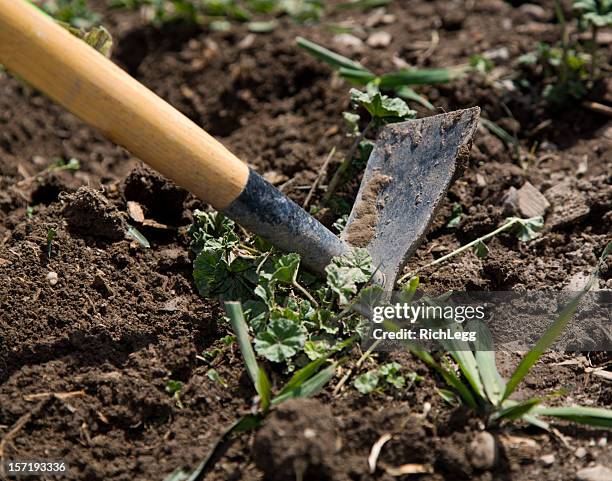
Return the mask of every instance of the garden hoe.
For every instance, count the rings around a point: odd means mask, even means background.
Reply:
[[[283,250],[299,253],[305,265],[321,273],[333,256],[344,254],[353,246],[366,247],[379,271],[379,281],[388,290],[392,289],[398,274],[425,234],[461,163],[466,161],[479,118],[479,109],[475,108],[389,125],[383,128],[368,162],[358,196],[343,233],[340,239],[261,177],[193,122],[91,47],[71,34],[25,0],[0,0],[0,64],[44,93],[134,155],[240,224]]]

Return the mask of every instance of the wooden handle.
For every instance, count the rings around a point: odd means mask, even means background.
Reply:
[[[92,126],[164,175],[220,210],[226,208],[241,193],[247,182],[249,174],[248,167],[221,144],[186,117],[99,53],[58,25],[51,19],[24,0],[0,0],[0,63]]]

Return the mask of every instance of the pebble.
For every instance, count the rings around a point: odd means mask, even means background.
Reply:
[[[55,286],[58,282],[59,278],[57,273],[53,271],[49,271],[46,277],[46,278],[48,282],[51,286]]]
[[[477,434],[468,447],[467,453],[469,461],[474,468],[481,469],[490,469],[495,466],[498,456],[498,450],[496,441],[493,435],[485,431],[484,431]]]
[[[392,35],[385,31],[380,31],[374,33],[370,35],[366,41],[367,45],[373,48],[384,48],[390,45],[392,39]]]
[[[363,45],[363,41],[357,37],[350,34],[345,33],[334,36],[333,41],[337,44],[346,47],[357,49],[361,48]]]
[[[541,21],[545,21],[549,20],[550,14],[542,6],[534,4],[529,3],[525,3],[520,6],[518,10],[523,13],[530,18],[534,20]]]
[[[579,470],[576,474],[576,481],[608,481],[612,480],[612,470],[602,465],[595,465],[595,466]]]
[[[580,459],[585,457],[587,455],[587,451],[584,447],[580,447],[576,449],[575,453],[574,453],[576,457]]]
[[[535,217],[544,215],[550,206],[549,202],[544,195],[529,182],[525,182],[525,184],[518,190],[511,188],[506,196],[505,203],[524,217],[527,218]]]
[[[555,460],[555,455],[553,454],[548,454],[540,457],[540,459],[544,465],[544,466],[548,467],[554,464]]]

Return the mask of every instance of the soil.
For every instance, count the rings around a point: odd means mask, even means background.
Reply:
[[[65,459],[70,466],[69,480],[162,480],[176,468],[194,468],[207,454],[220,433],[240,415],[249,412],[254,393],[235,345],[227,347],[221,339],[229,332],[218,302],[199,297],[193,283],[187,230],[195,208],[206,208],[197,199],[153,172],[24,83],[0,71],[0,454],[5,459]],[[381,73],[407,64],[426,67],[465,64],[473,53],[494,52],[500,79],[511,74],[517,56],[558,38],[559,28],[552,16],[552,1],[543,1],[544,10],[515,1],[393,1],[386,9],[391,23],[365,27],[375,14],[355,11],[330,14],[321,24],[299,25],[285,18],[271,34],[254,35],[237,25],[228,32],[215,32],[173,23],[160,28],[145,24],[138,13],[106,9],[103,1],[89,1],[115,37],[114,61],[215,136],[298,203],[303,201],[334,145],[340,154],[348,150],[341,113],[349,107],[348,86],[294,45],[297,34],[333,47]],[[465,172],[454,184],[425,241],[406,267],[411,271],[496,228],[508,214],[507,192],[529,181],[551,203],[543,235],[526,245],[506,234],[489,241],[489,256],[483,260],[470,253],[421,274],[421,283],[429,290],[560,290],[591,271],[610,236],[612,220],[612,125],[607,117],[576,105],[558,111],[542,105],[531,90],[503,93],[489,76],[475,74],[448,84],[419,89],[436,107],[446,111],[479,105],[485,116],[517,136],[525,153],[520,163],[496,136],[480,128]],[[350,386],[333,396],[337,376],[315,400],[289,402],[274,411],[259,432],[236,435],[222,447],[203,477],[210,480],[308,479],[395,480],[393,468],[411,463],[426,465],[427,473],[404,478],[428,480],[569,480],[591,463],[612,466],[609,432],[561,423],[554,434],[518,426],[492,430],[498,454],[492,466],[478,446],[486,444],[478,418],[444,403],[436,391],[441,383],[408,353],[379,353],[379,360],[394,359],[425,378],[410,389],[361,396]],[[554,403],[612,406],[612,383],[592,374],[592,367],[610,365],[610,353],[549,353],[529,375],[517,395],[553,396],[563,389],[566,395]],[[328,25],[350,20],[361,26],[355,34],[365,39],[370,31],[385,30],[393,36],[387,48],[353,47],[337,41]],[[135,223],[152,245],[147,249],[121,233],[129,218],[127,202],[137,202],[147,222]],[[370,473],[367,460],[372,447],[387,432],[393,437],[382,447],[376,472]],[[82,168],[75,172],[47,169],[58,159],[78,158]],[[502,374],[508,375],[520,358],[518,353],[498,353]],[[349,207],[358,190],[358,176],[345,184],[339,193]],[[456,230],[446,227],[454,202],[462,205],[465,215]],[[609,80],[596,85],[590,100],[610,103]],[[164,390],[168,380],[181,380],[180,401]],[[344,212],[328,207],[319,214],[328,225]],[[598,288],[612,289],[611,269],[606,269]],[[212,365],[228,387],[206,376]],[[216,348],[214,359],[203,362],[201,352]],[[327,171],[327,182],[342,157],[338,155]],[[356,348],[343,370],[352,366],[359,355]],[[312,203],[320,201],[324,190],[318,189]],[[554,454],[552,465],[539,457]],[[419,117],[431,114],[418,106]],[[49,229],[57,233],[49,243]]]

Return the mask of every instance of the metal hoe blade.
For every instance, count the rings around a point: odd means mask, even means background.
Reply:
[[[460,173],[468,158],[472,140],[478,124],[480,109],[476,107],[421,119],[388,125],[381,132],[367,164],[359,192],[341,239],[354,247],[366,247],[383,277],[384,286],[388,289],[392,288],[399,274],[424,237],[451,183]]]

